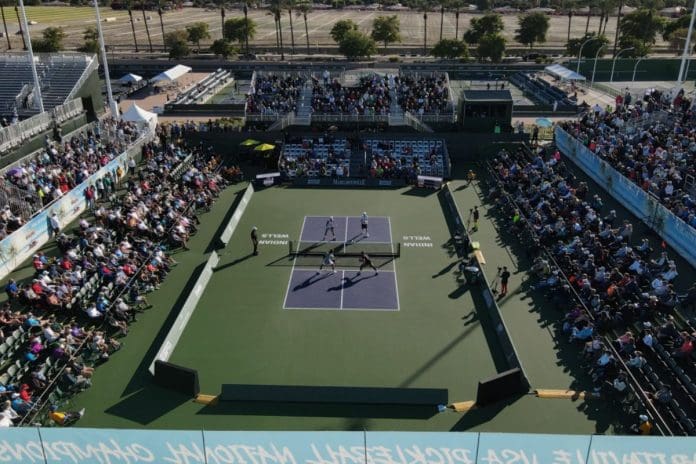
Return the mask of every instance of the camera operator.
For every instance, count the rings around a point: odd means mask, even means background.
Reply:
[[[504,297],[508,291],[508,285],[509,279],[511,275],[506,266],[502,266],[502,270],[499,266],[498,271],[500,278],[501,287],[500,298]]]

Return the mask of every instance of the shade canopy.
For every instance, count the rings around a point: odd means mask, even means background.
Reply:
[[[584,76],[563,66],[558,64],[556,64],[545,67],[545,71],[552,76],[562,80],[569,81],[585,81],[586,79]]]
[[[156,114],[145,110],[141,108],[136,104],[132,104],[127,111],[122,114],[121,118],[126,121],[134,122],[140,126],[148,126],[154,131],[157,125],[158,119]]]
[[[119,79],[118,82],[125,84],[130,83],[135,83],[140,82],[143,78],[140,76],[132,73],[128,73]]]
[[[161,73],[150,80],[154,83],[163,82],[170,82],[174,81],[192,70],[193,69],[189,67],[184,65],[177,65]]]
[[[252,139],[247,139],[240,143],[241,146],[249,147],[254,146],[260,144],[260,142],[256,140]]]
[[[544,128],[552,127],[553,123],[550,119],[546,118],[537,118],[535,122],[539,127]]]
[[[264,143],[255,147],[254,150],[257,151],[261,152],[273,150],[275,147],[275,145]]]

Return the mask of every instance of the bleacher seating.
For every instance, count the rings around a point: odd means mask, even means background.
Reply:
[[[35,57],[38,75],[41,83],[41,90],[45,111],[64,103],[87,68],[94,58],[86,55],[48,55]],[[19,115],[29,115],[38,113],[38,106],[33,104],[33,76],[28,58],[24,56],[7,55],[0,57],[0,116],[10,119],[16,110]]]
[[[389,177],[398,177],[409,172],[413,178],[418,175],[445,177],[448,173],[446,171],[446,149],[443,140],[390,140],[370,139],[365,141],[365,147],[368,157],[371,162],[370,169],[372,177],[381,177],[379,171],[386,171]]]
[[[522,72],[518,72],[510,75],[510,82],[519,88],[533,101],[538,104],[551,105],[557,103],[559,109],[572,109],[576,107],[576,102],[570,99],[568,95],[562,90],[546,81],[542,79],[534,77],[527,73]]]
[[[220,87],[226,85],[229,80],[232,79],[232,72],[225,70],[219,69],[210,74],[200,81],[193,85],[188,89],[178,95],[176,99],[171,103],[176,104],[193,104],[202,103],[214,95]]]
[[[348,162],[351,149],[349,142],[344,138],[334,139],[330,137],[309,138],[304,137],[299,140],[292,140],[284,145],[278,168],[290,178],[305,176],[309,177],[328,176],[349,176]]]

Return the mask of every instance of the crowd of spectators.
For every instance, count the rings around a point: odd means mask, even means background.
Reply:
[[[123,152],[130,143],[139,136],[138,128],[132,123],[106,119],[68,139],[56,141],[47,137],[44,148],[36,155],[5,171],[0,189],[0,199],[3,205],[3,210],[0,214],[0,239],[18,228],[35,213],[51,202],[59,198]]]
[[[220,174],[220,159],[201,147],[189,149],[158,127],[158,139],[142,148],[143,165],[127,179],[119,179],[95,198],[91,217],[82,218],[72,234],[61,230],[56,238],[59,255],[49,256],[40,251],[33,257],[34,277],[23,284],[10,279],[5,288],[8,299],[0,313],[0,360],[4,368],[10,366],[0,378],[0,399],[5,402],[0,407],[0,426],[13,426],[34,408],[59,401],[90,386],[90,378],[96,366],[107,361],[112,353],[120,348],[119,337],[126,335],[137,314],[148,307],[145,294],[158,288],[176,262],[170,255],[177,248],[187,248],[187,238],[196,233],[199,213],[207,210],[227,183]],[[126,188],[121,196],[111,194],[120,185]]]
[[[453,112],[447,80],[445,75],[433,75],[429,76],[413,75],[402,75],[395,78],[398,102],[404,111],[408,111],[420,115],[438,113]]]
[[[648,392],[652,403],[663,413],[679,418],[685,414],[681,406],[673,401],[676,394],[696,387],[687,384],[688,374],[695,374],[693,351],[696,334],[692,328],[679,331],[672,315],[675,305],[687,306],[696,304],[696,285],[678,295],[674,282],[678,274],[677,266],[664,249],[653,250],[647,239],[634,236],[632,223],[618,220],[614,210],[607,211],[598,195],[592,195],[585,182],[578,182],[565,166],[559,152],[547,153],[542,148],[531,157],[521,150],[513,155],[502,150],[492,164],[499,183],[489,195],[504,214],[506,227],[525,241],[525,248],[534,262],[532,269],[536,279],[532,286],[534,291],[543,292],[563,311],[562,330],[570,341],[582,345],[586,364],[596,385],[596,392],[623,402],[628,395],[626,365],[638,377],[646,379],[644,390]],[[667,367],[670,361],[661,362],[662,357],[678,363],[683,375],[679,378]],[[612,351],[602,340],[603,335],[614,338]]]
[[[325,134],[320,137],[311,138],[305,137],[289,137],[285,142],[282,153],[279,159],[279,170],[289,177],[348,177],[350,172],[351,142],[344,138],[337,138],[329,134]]]
[[[283,77],[275,75],[264,75],[262,76],[257,76],[253,87],[247,98],[247,113],[254,114],[265,114],[282,115],[296,110],[297,101],[301,90],[305,82],[303,78],[298,76],[292,77]]]
[[[377,74],[367,76],[360,77],[358,87],[345,87],[336,79],[330,81],[326,78],[323,83],[317,79],[313,79],[313,86],[312,108],[313,112],[319,114],[380,115],[388,115],[391,101],[388,77]]]
[[[432,140],[420,140],[416,141],[404,140],[380,140],[368,139],[363,146],[370,163],[368,168],[370,177],[379,178],[404,179],[409,183],[415,182],[418,175],[425,175],[444,176],[444,145],[442,141]]]
[[[630,92],[616,97],[616,109],[602,108],[597,105],[590,108],[578,122],[570,121],[563,124],[563,128],[629,179],[660,200],[662,204],[691,226],[696,227],[696,126],[696,100],[692,101],[681,91],[673,98],[657,90],[651,89],[645,93],[644,98],[634,101]]]

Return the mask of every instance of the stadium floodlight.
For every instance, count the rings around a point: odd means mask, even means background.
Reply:
[[[94,0],[94,4],[98,37],[99,50],[102,58],[102,62],[104,70],[108,102],[111,110],[112,117],[118,120],[120,117],[119,109],[113,97],[108,64],[101,25],[101,21],[100,12],[98,4],[98,0]]]
[[[576,73],[580,74],[580,62],[582,54],[582,51],[585,45],[590,42],[599,38],[597,37],[591,37],[582,43],[579,51],[577,64]]]
[[[632,82],[635,81],[638,64],[646,57],[642,56],[636,61],[636,62],[634,66],[632,78]]]
[[[696,17],[696,0],[695,0],[692,9],[690,23],[688,30],[682,55],[679,73],[678,78],[678,87],[681,87],[686,77],[685,75],[686,63],[687,59],[690,54],[691,44],[690,45],[693,30],[694,26],[694,21]]]
[[[21,19],[24,38],[28,54],[29,54],[30,64],[32,72],[34,84],[34,88],[32,92],[34,96],[34,102],[38,101],[39,110],[42,114],[45,111],[41,92],[41,87],[36,67],[29,31],[25,9],[23,0],[18,0],[21,13]]]
[[[591,86],[593,86],[595,78],[596,69],[598,57],[602,50],[606,48],[607,47],[606,45],[602,45],[597,51],[596,56],[595,54],[593,69],[591,80]]]
[[[619,51],[614,57],[612,63],[612,67],[610,77],[610,82],[613,82],[613,78],[615,67],[616,61],[620,54],[624,52],[633,50],[636,48],[632,47],[628,47]]]

